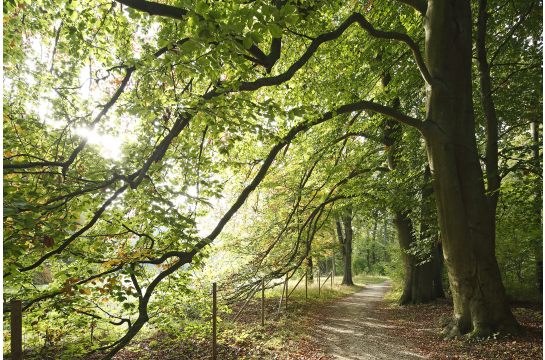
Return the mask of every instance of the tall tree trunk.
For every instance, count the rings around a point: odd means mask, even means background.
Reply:
[[[440,298],[444,298],[446,297],[443,286],[443,264],[444,262],[442,246],[440,242],[434,247],[433,252],[434,263],[433,272],[433,291],[435,299]]]
[[[394,223],[397,233],[399,245],[402,250],[402,257],[404,272],[404,276],[403,291],[399,303],[403,305],[408,304],[414,304],[427,303],[432,301],[436,298],[435,294],[441,292],[435,287],[440,285],[442,290],[442,282],[436,285],[434,274],[434,270],[437,265],[437,259],[432,253],[432,258],[427,263],[420,265],[417,257],[408,253],[415,239],[413,232],[412,222],[408,217],[408,211],[398,210],[394,212]],[[383,128],[383,144],[389,148],[388,155],[388,166],[391,171],[396,169],[400,153],[397,145],[403,136],[402,127],[393,120],[385,120]],[[428,187],[423,189],[423,207],[427,199],[433,194],[433,187]],[[421,224],[421,233],[426,233],[428,228],[424,221]],[[397,109],[400,104],[399,98],[395,98],[392,106]],[[431,175],[428,167],[424,175],[427,183]],[[383,77],[383,86],[387,85],[389,77]]]
[[[352,211],[348,209],[348,215],[343,216],[342,221],[343,221],[345,238],[344,241],[344,272],[343,276],[342,285],[354,285],[352,277],[352,271],[351,267],[352,261],[352,241],[353,235],[352,226],[351,221],[352,223]]]
[[[412,303],[413,297],[413,274],[416,263],[416,257],[406,252],[409,250],[414,239],[412,228],[412,221],[407,216],[407,214],[400,211],[395,211],[393,218],[393,222],[397,232],[397,236],[400,248],[402,251],[402,259],[404,272],[403,291],[399,303],[403,305]]]
[[[419,304],[428,303],[435,300],[434,292],[433,279],[433,275],[434,259],[432,259],[427,262],[423,264],[419,265],[419,261],[417,260],[413,270],[412,289],[412,294],[411,304]]]
[[[426,125],[422,129],[433,175],[439,221],[442,237],[445,262],[447,266],[454,303],[454,315],[444,333],[448,338],[471,332],[477,336],[487,336],[497,332],[514,334],[520,327],[511,312],[505,293],[495,255],[494,223],[487,200],[476,143],[472,93],[471,63],[472,59],[472,21],[470,1],[442,0],[430,0],[424,20],[426,57],[426,65],[434,80],[432,84],[426,83]]]
[[[375,219],[373,231],[373,235],[371,247],[371,253],[372,261],[373,265],[376,264],[376,259],[375,246],[376,242],[377,226],[377,222]]]
[[[397,233],[400,248],[403,250],[402,257],[404,268],[404,280],[402,296],[399,301],[400,305],[428,303],[439,297],[444,297],[444,292],[442,286],[442,259],[438,252],[439,247],[435,246],[432,250],[430,258],[426,263],[419,265],[422,260],[407,252],[412,248],[412,244],[416,241],[413,231],[412,221],[408,217],[408,212],[397,211],[394,215],[394,223]],[[422,191],[422,218],[420,226],[421,239],[429,236],[428,231],[429,227],[425,218],[429,217],[430,209],[426,209],[426,201],[433,193],[433,187],[427,184]],[[424,176],[427,181],[431,175],[429,169],[426,169]]]
[[[424,264],[416,266],[415,273],[413,281],[412,302],[417,304],[430,302],[436,299],[438,295],[444,297],[442,282],[437,279],[438,272],[442,272],[442,259],[439,258],[438,251],[438,244],[435,244],[429,256],[429,260]],[[432,196],[434,191],[431,181],[431,172],[429,166],[426,166],[424,173],[424,185],[422,191],[421,218],[420,225],[420,239],[423,240],[431,237],[429,224],[432,220],[436,221],[430,202]]]
[[[388,220],[386,217],[384,220],[383,230],[384,232],[384,254],[383,258],[384,262],[387,262],[388,260],[388,253],[386,250],[388,246],[387,228],[387,224]]]
[[[543,248],[542,239],[535,239],[534,244],[535,269],[536,279],[536,286],[539,293],[543,293]],[[539,124],[533,121],[531,125],[532,139],[536,147],[539,143]],[[540,168],[539,164],[540,160],[539,151],[540,150],[536,149],[532,151],[532,156],[535,162],[536,169]],[[541,191],[537,191],[533,199],[539,204],[541,201],[542,196]],[[540,208],[538,207],[536,217],[539,227],[541,227],[541,221],[542,217]]]

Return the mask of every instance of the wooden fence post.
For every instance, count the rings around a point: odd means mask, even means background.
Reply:
[[[216,344],[216,284],[214,281],[213,286],[213,346],[212,344],[213,352],[213,357],[212,355],[213,360],[216,360],[217,353]]]
[[[262,326],[264,326],[264,314],[265,310],[264,303],[264,278],[262,278],[262,294],[261,309],[262,307],[261,318]]]
[[[13,300],[13,298],[10,302],[11,310],[11,360],[22,360],[22,311],[21,300]]]

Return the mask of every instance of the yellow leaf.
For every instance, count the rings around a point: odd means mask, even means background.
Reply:
[[[3,120],[6,121],[10,121],[10,118],[5,114],[3,114]]]
[[[15,152],[7,151],[4,152],[4,153],[6,157],[9,157],[15,154]]]
[[[90,295],[91,294],[90,290],[86,289],[79,289],[79,292],[82,294]]]
[[[106,262],[101,265],[103,266],[110,267],[117,264],[121,262],[120,260],[116,259],[112,260]]]
[[[106,298],[103,298],[102,301],[104,302],[106,302],[110,299]]]
[[[20,126],[16,126],[16,129],[21,135],[25,135],[26,134],[22,129]]]

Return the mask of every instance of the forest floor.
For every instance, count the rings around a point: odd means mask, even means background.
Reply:
[[[318,293],[317,281],[308,284],[308,299],[305,293],[304,282],[290,295],[286,311],[284,300],[279,313],[280,287],[265,297],[265,326],[261,326],[261,300],[257,295],[247,305],[235,323],[234,318],[242,306],[242,303],[231,306],[231,314],[218,314],[223,319],[219,324],[217,347],[217,360],[254,359],[311,360],[331,360],[332,356],[326,354],[322,339],[315,336],[318,326],[327,321],[328,307],[348,295],[360,291],[366,283],[377,283],[385,281],[385,277],[361,276],[354,277],[355,286],[340,286],[341,278],[337,276],[332,288],[329,279]],[[159,331],[146,338],[135,341],[115,355],[114,360],[148,359],[153,360],[184,360],[211,359],[212,343],[209,333],[187,338],[171,332]],[[84,358],[86,360],[99,360],[103,354],[96,354]],[[57,359],[54,355],[43,359]],[[295,281],[290,286],[290,290],[295,286]]]
[[[447,340],[441,339],[439,333],[447,323],[453,312],[453,304],[452,299],[439,299],[429,304],[402,306],[396,306],[395,301],[399,296],[389,296],[379,310],[379,317],[392,326],[388,330],[391,335],[406,339],[412,343],[414,350],[431,359],[508,359],[519,360],[543,358],[543,306],[542,301],[513,301],[510,305],[515,316],[525,331],[522,335],[505,338],[492,338],[480,341],[469,341],[465,339]]]
[[[452,313],[452,299],[443,299],[424,305],[397,306],[395,302],[397,294],[392,291],[383,299],[389,285],[383,278],[359,276],[354,279],[357,286],[328,285],[318,294],[317,286],[309,284],[308,300],[303,287],[296,290],[289,298],[287,311],[284,306],[278,312],[280,290],[265,298],[265,326],[261,326],[261,301],[257,297],[251,300],[235,323],[234,318],[243,304],[233,305],[231,314],[219,314],[223,321],[219,323],[218,346],[218,360],[251,359],[311,360],[362,359],[543,359],[543,317],[542,302],[513,302],[512,309],[519,322],[527,331],[521,336],[475,342],[469,342],[462,339],[446,341],[441,339],[438,334]],[[150,359],[161,360],[211,359],[212,344],[210,333],[187,337],[174,329],[170,332],[160,331],[143,336],[115,355],[114,360]],[[29,355],[24,359],[57,359],[64,352],[62,348],[50,348],[46,353]],[[84,360],[99,360],[104,354],[93,354]]]

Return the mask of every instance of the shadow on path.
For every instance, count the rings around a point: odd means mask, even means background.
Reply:
[[[378,284],[370,284],[361,290],[331,305],[325,309],[327,316],[325,321],[317,330],[316,335],[328,354],[340,359],[425,359],[427,358],[409,350],[410,343],[401,338],[389,334],[388,329],[393,327],[381,321],[376,310],[389,288],[389,280]]]

